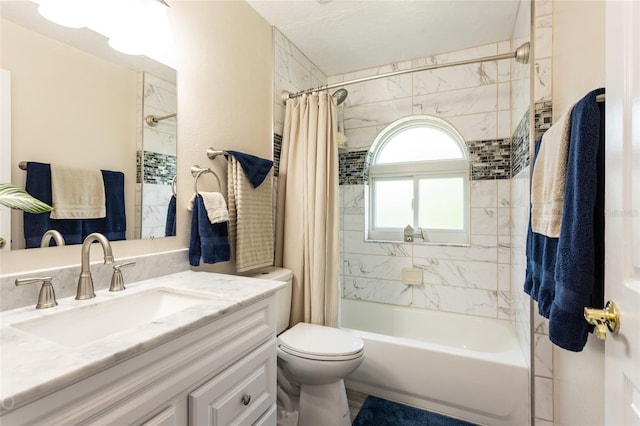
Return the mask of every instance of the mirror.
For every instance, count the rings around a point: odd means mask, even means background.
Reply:
[[[1,1],[0,6],[2,41],[0,67],[11,72],[11,182],[25,188],[26,172],[19,168],[19,162],[30,161],[73,167],[119,171],[124,173],[124,196],[126,211],[126,239],[164,237],[167,214],[177,162],[176,114],[177,110],[176,75],[170,46],[158,46],[153,59],[145,55],[131,56],[120,53],[110,48],[105,37],[86,28],[79,29],[62,27],[46,20],[37,11],[37,4],[29,1]],[[11,216],[12,250],[25,248],[22,212],[12,211]],[[144,120],[153,115],[157,120]]]

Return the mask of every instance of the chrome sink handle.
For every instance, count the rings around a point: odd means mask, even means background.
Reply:
[[[113,265],[113,273],[109,290],[109,291],[113,292],[125,290],[123,275],[122,277],[121,267],[131,266],[135,265],[136,261],[131,261],[120,264]]]
[[[18,279],[15,280],[15,285],[18,286],[37,283],[43,283],[39,293],[36,309],[42,309],[54,307],[58,305],[55,295],[54,289],[52,283],[52,277],[37,277]]]

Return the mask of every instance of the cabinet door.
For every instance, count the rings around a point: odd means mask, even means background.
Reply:
[[[271,408],[252,426],[269,426],[276,425],[277,421],[277,408],[275,404],[271,406]]]
[[[274,339],[270,340],[196,390],[189,394],[189,425],[194,426],[215,426],[250,425],[254,423],[269,409],[274,405],[276,397],[276,350]]]
[[[176,426],[179,424],[177,412],[175,407],[171,406],[149,420],[145,422],[142,426]]]

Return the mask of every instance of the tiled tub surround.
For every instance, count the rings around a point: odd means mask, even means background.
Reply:
[[[431,114],[447,120],[458,130],[465,141],[482,141],[509,138],[511,134],[510,125],[510,61],[495,61],[405,74],[348,86],[349,95],[344,105],[345,132],[348,139],[346,145],[349,151],[359,151],[368,150],[376,136],[383,128],[397,119],[414,114]],[[511,43],[506,41],[464,50],[380,67],[342,75],[332,76],[327,80],[330,84],[348,80],[439,63],[494,55],[511,51]]]
[[[505,167],[509,176],[517,165],[516,187],[512,188],[515,179],[503,179],[500,170],[494,178],[484,175],[472,175],[470,198],[470,246],[455,246],[365,241],[365,186],[367,152],[341,153],[340,176],[340,201],[342,242],[341,249],[343,264],[342,285],[343,297],[505,319],[512,319],[511,304],[512,292],[521,293],[521,283],[512,287],[511,278],[513,237],[518,251],[517,258],[524,258],[524,239],[526,235],[528,204],[528,112],[522,117],[513,138],[517,145],[497,146],[506,151]],[[420,267],[423,271],[423,286],[404,285],[400,280],[402,267]],[[517,212],[512,207],[512,191],[517,197]],[[519,218],[526,217],[513,225],[511,216],[515,213]],[[522,262],[516,260],[516,271],[524,270]],[[525,303],[524,297],[517,297],[518,304]],[[536,129],[541,123],[536,119]]]
[[[504,319],[510,319],[509,252],[510,181],[506,180],[484,180],[471,182],[471,242],[469,246],[451,246],[365,241],[364,225],[365,221],[364,185],[340,185],[342,220],[341,234],[343,270],[341,278],[343,297],[437,310]],[[412,266],[422,269],[423,285],[415,286],[401,283],[401,268]]]

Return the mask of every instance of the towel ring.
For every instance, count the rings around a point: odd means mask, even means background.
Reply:
[[[174,175],[171,185],[171,190],[174,197],[177,197],[177,175]]]
[[[209,173],[213,174],[217,181],[219,190],[223,190],[222,189],[221,183],[219,178],[215,172],[209,168],[202,168],[197,165],[191,166],[191,175],[195,177],[194,184],[194,189],[196,194],[200,194],[197,187],[198,180],[202,174]]]

